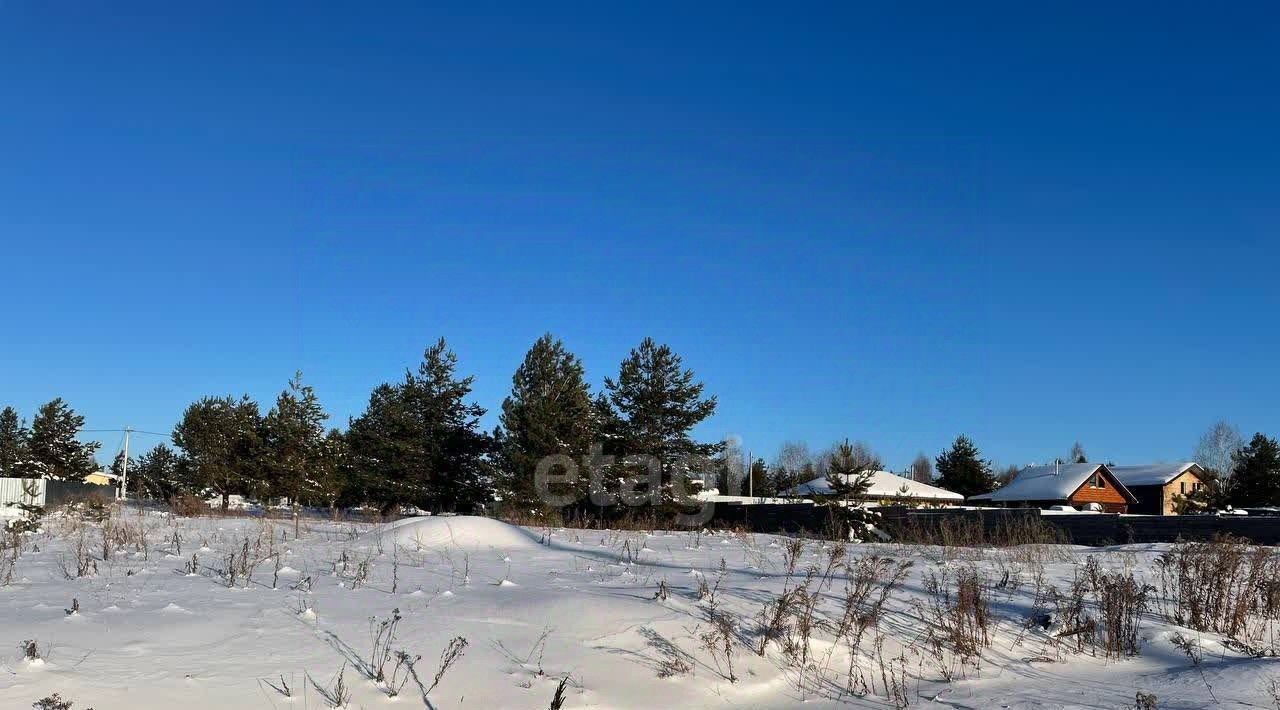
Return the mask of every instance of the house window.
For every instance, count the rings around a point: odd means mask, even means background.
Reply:
[[[1186,483],[1187,482],[1184,481],[1180,482],[1180,493],[1185,495],[1186,491]]]
[[[1105,479],[1099,474],[1095,474],[1093,483],[1093,487],[1101,489],[1105,487]]]

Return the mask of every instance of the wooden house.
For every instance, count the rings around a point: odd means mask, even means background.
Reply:
[[[1205,471],[1193,461],[1167,464],[1156,464],[1109,467],[1112,472],[1139,501],[1128,512],[1155,515],[1176,515],[1176,496],[1187,496],[1201,488],[1205,483]]]
[[[1104,512],[1125,513],[1129,507],[1138,503],[1137,499],[1116,477],[1105,464],[1056,464],[1024,468],[1010,483],[990,493],[969,497],[967,501],[979,504],[989,503],[1004,507],[1029,507],[1046,508],[1057,505],[1066,505],[1081,510],[1096,508]]]

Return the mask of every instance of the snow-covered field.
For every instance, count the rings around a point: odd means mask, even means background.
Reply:
[[[1074,580],[1115,572],[1158,586],[1155,559],[1168,545],[1091,548],[1048,546],[979,550],[877,545],[836,545],[766,535],[525,529],[482,518],[417,518],[380,527],[304,520],[296,539],[292,522],[184,517],[126,511],[104,525],[65,517],[46,519],[44,531],[26,536],[9,584],[0,590],[0,708],[25,708],[55,692],[82,708],[323,708],[341,670],[353,707],[550,708],[563,678],[563,708],[817,707],[1134,708],[1137,692],[1154,695],[1159,708],[1275,707],[1280,661],[1229,650],[1222,636],[1172,626],[1157,589],[1138,625],[1138,656],[1111,658],[1062,617]],[[983,612],[970,617],[962,579],[978,580]],[[984,613],[989,643],[970,656],[955,644],[980,636]],[[458,654],[426,699],[450,643]],[[1081,617],[1105,618],[1088,593]],[[415,681],[397,661],[399,650],[414,658]],[[34,640],[39,660],[25,658],[26,640]]]

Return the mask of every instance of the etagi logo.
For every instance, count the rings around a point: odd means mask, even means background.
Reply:
[[[595,445],[591,454],[582,456],[580,464],[568,455],[560,454],[543,457],[535,467],[534,488],[539,500],[553,507],[568,506],[581,500],[585,471],[587,497],[593,505],[604,507],[623,505],[630,507],[672,505],[678,509],[674,519],[676,524],[687,527],[698,527],[710,521],[714,515],[715,503],[698,499],[691,481],[705,480],[711,472],[710,462],[705,456],[679,456],[664,465],[659,457],[648,454],[634,454],[620,457],[600,454],[600,445]],[[730,468],[739,468],[741,463],[730,459]]]

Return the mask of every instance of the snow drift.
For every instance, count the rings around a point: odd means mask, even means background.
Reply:
[[[484,550],[492,548],[507,550],[538,548],[539,544],[533,534],[520,528],[494,519],[472,516],[409,517],[383,526],[367,534],[369,538],[380,539],[383,544],[393,544],[410,549],[430,550],[440,549]]]

